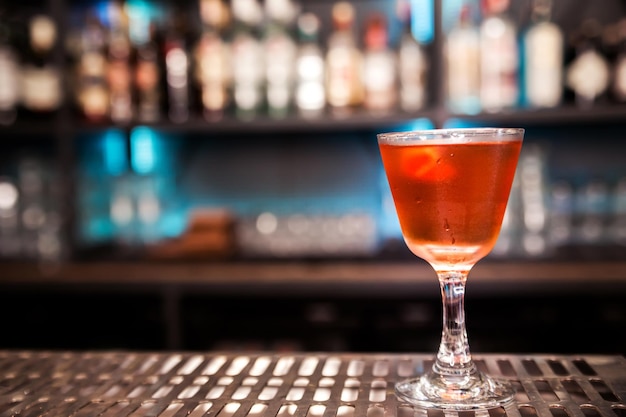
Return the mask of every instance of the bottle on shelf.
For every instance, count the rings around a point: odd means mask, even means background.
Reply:
[[[7,161],[11,168],[11,174],[4,176],[0,176],[0,259],[22,259],[48,261],[58,261],[62,258],[66,250],[63,240],[61,226],[62,222],[57,184],[56,172],[52,167],[49,160],[39,154],[28,152],[18,155],[11,155]]]
[[[20,242],[19,221],[19,204],[20,194],[14,179],[8,176],[0,177],[0,257],[5,258],[14,258],[18,256],[21,250]]]
[[[148,25],[148,33],[143,41],[136,46],[136,56],[134,72],[134,82],[136,93],[136,97],[137,119],[141,122],[155,122],[159,120],[161,116],[162,84],[161,80],[162,74],[161,64],[163,61],[160,51],[159,44],[160,46],[158,30],[156,24],[153,22]]]
[[[519,69],[519,56],[517,36],[517,28],[507,14],[510,0],[482,0],[483,15],[484,19],[480,26],[481,78],[481,104],[484,111],[495,112],[516,107],[519,99],[519,87],[518,83]]]
[[[362,76],[362,54],[358,47],[354,36],[353,29],[355,14],[354,6],[347,2],[341,1],[334,4],[332,10],[332,20],[335,28],[329,36],[326,60],[326,68],[327,80],[326,87],[328,103],[334,114],[341,116],[348,115],[353,108],[363,105],[364,91]]]
[[[126,172],[120,175],[109,179],[111,190],[109,205],[109,215],[112,226],[112,234],[119,244],[127,248],[134,247],[138,244],[137,238],[138,234],[138,228],[137,211],[134,197],[138,191],[134,189],[134,176],[130,172]]]
[[[607,61],[610,69],[610,79],[607,94],[607,98],[614,102],[618,103],[621,101],[618,96],[616,88],[616,83],[619,58],[622,49],[619,31],[620,21],[608,24],[603,24],[602,27],[600,37],[600,51]]]
[[[624,245],[626,244],[626,176],[620,178],[614,187],[612,193],[611,215],[610,228],[612,237],[612,241],[617,244]]]
[[[590,245],[606,244],[609,238],[610,196],[610,189],[608,183],[602,179],[596,178],[588,180],[577,189],[575,204],[576,204],[576,238],[579,244]]]
[[[574,59],[566,69],[566,84],[574,93],[577,106],[584,108],[588,108],[592,107],[599,101],[605,98],[610,82],[610,68],[607,60],[600,50],[601,35],[601,25],[596,19],[588,19],[583,22],[579,32],[574,38],[574,43],[576,51],[576,55]]]
[[[166,86],[166,110],[169,120],[175,123],[182,123],[188,120],[191,106],[190,93],[189,73],[190,59],[188,55],[188,43],[185,34],[185,16],[179,9],[175,9],[167,23],[167,28],[163,42],[163,54],[165,63],[164,67]]]
[[[258,33],[263,16],[262,8],[258,0],[232,0],[231,7],[234,23],[234,32],[231,47],[231,68],[233,87],[233,94],[236,116],[241,119],[248,120],[254,118],[260,111],[264,101],[263,86],[265,80],[263,46]]]
[[[39,231],[37,255],[39,260],[57,262],[66,258],[68,251],[68,247],[63,228],[64,223],[63,206],[63,192],[58,171],[52,168],[48,161],[46,173],[46,188],[45,221]]]
[[[31,17],[28,23],[28,48],[22,52],[23,62],[20,69],[20,81],[19,85],[21,106],[26,113],[39,116],[52,114],[61,104],[63,93],[63,88],[61,80],[61,74],[54,61],[53,52],[57,39],[57,30],[55,22],[47,15],[40,14]]]
[[[291,0],[265,0],[265,15],[267,19],[264,29],[263,48],[264,46],[265,82],[266,102],[269,115],[274,118],[283,118],[288,115],[292,104],[292,97],[294,89],[295,73],[295,63],[297,48],[292,32],[292,26],[299,11]]]
[[[105,49],[105,31],[103,26],[96,16],[90,14],[87,18],[84,26],[81,31],[78,52],[76,72],[77,83],[75,89],[76,101],[80,111],[89,122],[102,122],[109,117],[110,100],[107,79],[107,59]]]
[[[231,93],[232,69],[230,57],[230,46],[225,40],[225,30],[230,21],[230,11],[222,0],[200,0],[200,15],[202,22],[202,32],[194,50],[195,62],[195,78],[199,87],[203,113],[206,120],[217,120],[221,118],[230,102]]]
[[[57,39],[57,29],[54,20],[49,16],[40,14],[32,17],[28,23],[28,34],[29,48],[24,55],[25,59],[20,70],[20,78],[21,104],[28,113],[35,115],[50,115],[60,107],[63,97],[63,92],[61,74],[54,60],[53,52]]]
[[[573,241],[574,237],[575,194],[573,185],[568,181],[561,179],[552,182],[549,186],[549,203],[550,209],[548,213],[549,217],[547,221],[547,235],[549,246],[556,248],[570,245]]]
[[[28,155],[20,158],[17,162],[17,184],[20,191],[19,219],[20,221],[21,255],[26,258],[30,259],[39,258],[39,239],[42,231],[47,222],[46,197],[47,180],[46,182],[47,173],[43,162],[40,158]]]
[[[17,114],[17,108],[19,100],[19,64],[17,55],[14,47],[12,44],[11,29],[8,23],[0,19],[0,125],[10,125],[16,120]]]
[[[616,54],[613,67],[612,90],[613,96],[616,102],[621,103],[626,102],[626,18],[622,18],[616,26],[618,50]]]
[[[521,246],[525,255],[531,257],[544,257],[549,255],[550,250],[546,233],[548,214],[547,190],[548,186],[547,169],[547,160],[545,150],[537,144],[529,144],[521,154],[517,173],[520,187],[521,216],[520,223],[522,227]]]
[[[534,0],[532,12],[532,24],[524,35],[524,66],[525,102],[529,107],[544,108],[556,107],[560,104],[563,93],[563,67],[564,41],[562,32],[558,25],[550,21],[552,5],[552,0]]]
[[[481,63],[480,38],[478,27],[472,21],[470,5],[464,4],[461,9],[458,21],[448,34],[445,41],[446,83],[447,106],[453,112],[463,114],[478,114],[481,110],[481,72],[480,67]]]
[[[426,89],[427,81],[428,60],[421,44],[417,41],[412,32],[411,21],[411,17],[412,9],[408,0],[400,0],[398,3],[398,17],[403,26],[403,30],[398,48],[398,66],[397,70],[398,76],[399,100],[401,109],[407,112],[415,112],[423,108],[427,99]]]
[[[299,43],[296,58],[296,73],[295,104],[300,115],[304,117],[317,117],[321,115],[324,110],[326,101],[325,82],[325,64],[323,52],[319,44],[320,19],[314,14],[309,12],[299,16],[297,20],[297,25],[299,36]]]
[[[107,56],[107,79],[109,91],[110,111],[110,117],[112,122],[117,123],[129,123],[135,116],[134,98],[132,96],[132,79],[131,56],[132,49],[128,31],[128,23],[126,14],[120,4],[112,3],[109,8],[109,16],[110,26],[108,35]]]
[[[375,12],[367,19],[365,31],[365,50],[363,54],[363,81],[365,94],[364,99],[364,107],[373,114],[386,114],[395,108],[397,101],[397,93],[398,89],[396,77],[397,71],[397,56],[388,45],[387,23],[384,15]]]
[[[163,205],[162,196],[159,195],[159,180],[155,174],[148,174],[136,177],[136,206],[138,225],[138,236],[142,244],[144,245],[156,242],[161,238],[159,223],[162,218]]]

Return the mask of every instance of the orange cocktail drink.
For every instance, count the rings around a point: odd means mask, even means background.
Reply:
[[[470,266],[489,253],[497,239],[507,203],[521,146],[521,141],[468,142],[439,142],[435,141],[413,142],[401,145],[381,143],[380,150],[405,241],[412,252],[431,263],[448,264],[452,267],[459,268]]]

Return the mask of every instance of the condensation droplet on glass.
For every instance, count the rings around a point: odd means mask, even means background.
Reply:
[[[452,245],[454,245],[456,241],[454,237],[452,237],[451,242]]]
[[[447,219],[445,219],[444,222],[444,227],[446,231],[449,231],[450,229],[450,227]]]
[[[440,164],[441,163],[441,159],[443,158],[438,158],[436,162],[438,164]]]
[[[450,157],[454,157],[454,153],[450,153]]]

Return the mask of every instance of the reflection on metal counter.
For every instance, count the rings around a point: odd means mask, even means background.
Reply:
[[[172,353],[153,354],[128,352],[71,353],[0,351],[0,409],[8,415],[95,415],[120,417],[147,415],[160,417],[217,415],[221,417],[303,416],[316,417],[378,417],[391,413],[400,417],[420,415],[413,407],[398,400],[389,388],[399,379],[421,372],[433,364],[431,358],[424,355],[388,355],[263,353],[255,354],[220,352],[210,354]],[[626,364],[622,356],[547,356],[485,355],[477,357],[478,367],[512,381],[516,389],[515,402],[509,406],[486,410],[460,412],[446,411],[445,416],[550,417],[580,416],[597,417],[622,417],[626,411]],[[445,413],[432,414],[438,417]]]

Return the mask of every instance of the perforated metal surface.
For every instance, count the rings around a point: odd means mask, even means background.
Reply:
[[[297,417],[418,417],[424,413],[399,402],[392,391],[395,382],[430,366],[431,356],[418,355],[295,354],[171,353],[137,353],[127,352],[77,353],[0,351],[0,416],[135,416]],[[516,404],[509,408],[478,412],[462,412],[459,417],[573,417],[626,417],[626,360],[619,356],[587,356],[571,357],[498,355],[476,357],[478,365],[492,374],[512,380],[517,388]],[[428,417],[445,417],[441,412],[428,412]]]

